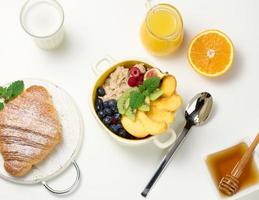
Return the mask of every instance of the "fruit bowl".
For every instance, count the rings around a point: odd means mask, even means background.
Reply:
[[[123,60],[116,63],[111,57],[107,56],[98,61],[95,66],[92,67],[93,70],[98,77],[93,87],[91,95],[90,104],[91,109],[93,114],[96,118],[99,123],[106,131],[113,138],[117,141],[124,144],[131,145],[138,145],[147,143],[152,142],[158,147],[163,149],[168,147],[172,145],[175,141],[177,137],[175,131],[176,127],[178,128],[183,126],[185,121],[184,122],[184,117],[182,109],[178,109],[175,118],[173,125],[170,125],[168,129],[164,130],[163,134],[159,135],[149,135],[142,138],[128,138],[122,137],[118,134],[113,131],[104,124],[105,123],[103,119],[101,121],[99,113],[97,115],[96,102],[98,99],[97,94],[102,93],[102,89],[98,91],[99,88],[103,86],[107,78],[120,66],[127,68],[129,68],[137,64],[142,63],[144,64],[144,66],[150,69],[154,69],[154,65],[151,64],[140,59],[135,59]],[[106,70],[102,70],[101,67],[106,63],[108,66]],[[166,139],[165,139],[164,135],[167,135]]]

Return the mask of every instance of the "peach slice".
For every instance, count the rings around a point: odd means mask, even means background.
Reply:
[[[161,110],[154,106],[152,106],[150,111],[147,114],[149,118],[155,121],[160,122],[165,122],[169,124],[174,122],[175,114],[174,112],[170,112],[165,110]]]
[[[138,138],[143,138],[147,136],[148,134],[149,136],[149,134],[142,123],[138,118],[139,118],[139,114],[138,114],[139,112],[138,111],[136,117],[135,121],[132,120],[125,116],[122,116],[121,122],[126,131],[132,135]]]
[[[158,100],[151,102],[151,106],[154,106],[161,110],[171,111],[175,111],[180,107],[182,103],[182,99],[181,96],[177,95],[173,95],[169,97],[163,97],[158,99]]]
[[[157,135],[162,133],[166,131],[168,127],[167,123],[163,122],[157,122],[151,119],[143,112],[140,112],[139,110],[137,119],[140,120],[143,125],[148,133],[152,135]]]
[[[168,75],[164,77],[162,81],[160,89],[163,91],[163,95],[164,97],[168,97],[172,96],[175,92],[177,83],[175,77],[171,75]]]

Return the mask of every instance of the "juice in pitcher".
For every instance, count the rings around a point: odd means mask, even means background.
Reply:
[[[181,45],[183,38],[183,24],[181,16],[179,12],[176,8],[171,5],[167,4],[158,4],[150,9],[147,14],[144,22],[142,25],[140,33],[142,42],[146,49],[151,53],[158,56],[162,56],[167,55],[173,52]]]

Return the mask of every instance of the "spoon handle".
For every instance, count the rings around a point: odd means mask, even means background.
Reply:
[[[192,124],[187,121],[184,128],[182,132],[176,140],[174,144],[170,148],[168,152],[163,159],[158,168],[148,183],[145,188],[142,192],[141,195],[145,198],[159,177],[165,169],[169,163],[173,155],[178,147],[186,136],[188,132],[192,126]]]

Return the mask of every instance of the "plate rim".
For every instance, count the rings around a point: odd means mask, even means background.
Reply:
[[[44,181],[48,181],[55,178],[56,177],[63,173],[73,162],[78,155],[81,148],[83,142],[84,124],[83,118],[82,114],[75,101],[73,97],[63,88],[52,82],[51,81],[40,78],[23,78],[18,80],[23,80],[24,82],[29,81],[38,81],[47,83],[60,89],[67,95],[72,103],[73,103],[74,107],[76,110],[79,117],[80,129],[79,137],[77,143],[77,145],[69,159],[64,163],[64,165],[53,173],[45,177],[33,180],[20,180],[13,176],[14,177],[9,177],[1,173],[0,174],[0,178],[4,179],[4,180],[18,184],[27,185],[31,185],[41,183]],[[8,83],[4,85],[7,85],[11,83],[11,82]]]

